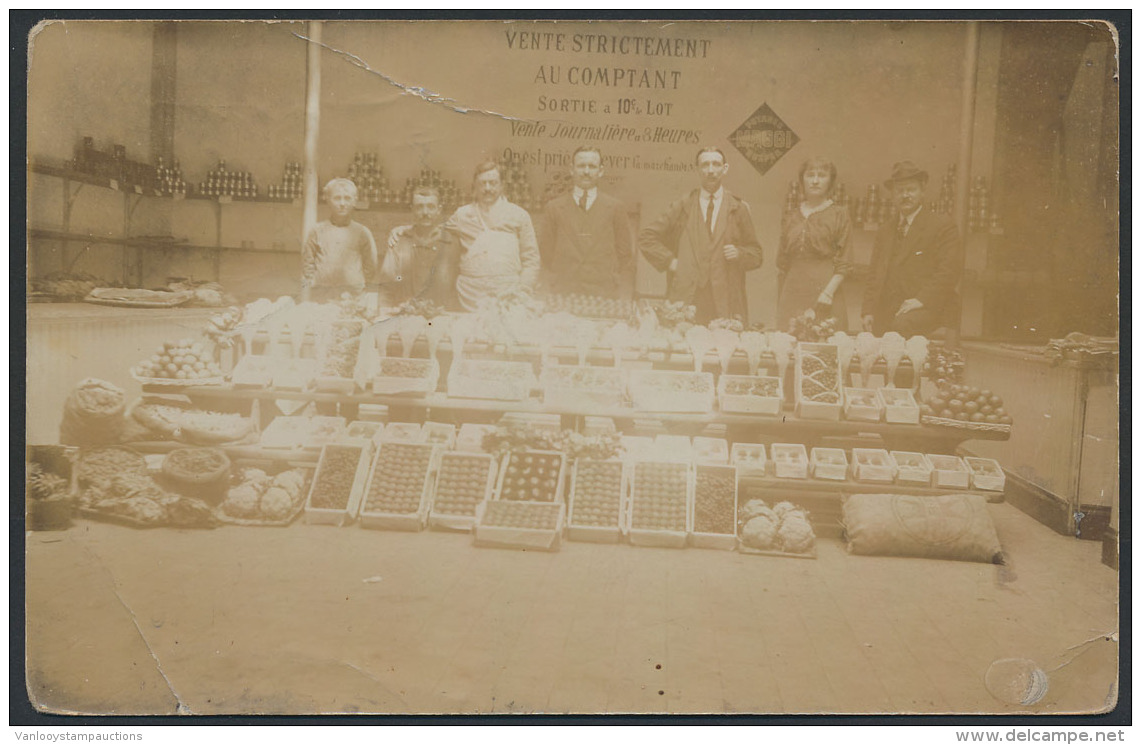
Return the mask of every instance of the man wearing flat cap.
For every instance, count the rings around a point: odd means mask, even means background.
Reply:
[[[863,328],[878,335],[893,330],[907,338],[918,334],[929,335],[939,327],[956,324],[948,315],[955,306],[956,288],[962,269],[962,246],[956,225],[950,216],[935,213],[923,205],[923,196],[929,175],[909,160],[894,164],[891,176],[884,184],[892,196],[895,208],[895,218],[886,222],[876,235],[870,275],[866,287],[862,308]]]

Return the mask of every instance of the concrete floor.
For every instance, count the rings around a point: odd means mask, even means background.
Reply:
[[[213,531],[139,530],[80,520],[67,532],[27,534],[27,690],[42,711],[127,714],[342,713],[906,713],[1089,713],[1111,709],[1116,699],[1118,574],[1099,562],[1101,544],[1059,536],[1006,503],[989,506],[1011,566],[847,555],[841,542],[821,539],[816,560],[763,557],[700,549],[675,550],[569,543],[553,554],[474,547],[466,534],[388,532],[296,524],[286,529],[222,528]],[[1049,674],[1048,693],[1034,706],[1007,705],[989,692],[983,681],[994,660],[1030,658]]]

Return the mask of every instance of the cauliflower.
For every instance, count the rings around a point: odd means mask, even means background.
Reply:
[[[807,553],[813,548],[815,541],[815,535],[809,523],[801,518],[791,517],[783,520],[777,533],[782,549],[787,552],[794,553]]]
[[[258,490],[249,483],[229,490],[226,500],[222,504],[223,509],[228,515],[241,518],[257,517],[260,494]]]
[[[758,516],[752,518],[745,524],[741,534],[741,540],[748,547],[759,549],[771,549],[775,547],[777,535],[776,523],[772,520],[765,516]]]
[[[272,486],[282,489],[287,492],[291,499],[296,498],[300,493],[304,483],[304,476],[301,471],[295,469],[280,473],[272,480]]]
[[[790,502],[786,501],[782,501],[773,506],[773,510],[781,519],[785,518],[788,513],[801,510],[799,508]]]
[[[771,513],[771,511],[762,499],[751,499],[740,508],[738,515],[739,520],[743,523],[747,523],[753,518],[762,514]]]
[[[293,507],[293,501],[290,495],[284,488],[274,486],[270,488],[262,495],[260,505],[261,512],[265,518],[275,520],[285,519],[291,514]]]
[[[267,489],[272,484],[272,479],[268,476],[264,470],[257,468],[243,468],[239,473],[240,484],[243,486],[252,486],[259,494]]]

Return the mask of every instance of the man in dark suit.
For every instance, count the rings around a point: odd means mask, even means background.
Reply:
[[[747,322],[747,300],[745,290],[745,272],[759,267],[762,262],[762,249],[756,237],[748,205],[723,187],[722,182],[729,168],[724,155],[718,148],[708,147],[700,150],[695,161],[702,186],[670,204],[665,213],[641,232],[640,250],[652,266],[668,273],[668,299],[696,306],[696,322],[705,324],[716,318],[736,318]]]
[[[572,190],[551,200],[545,207],[538,227],[538,241],[547,284],[554,292],[568,294],[573,293],[612,298],[631,298],[633,289],[632,239],[626,208],[620,201],[598,190],[598,184],[603,174],[601,155],[597,147],[581,146],[572,155],[572,175],[574,186]]]
[[[905,337],[921,334],[927,335],[939,327],[954,323],[947,313],[955,307],[956,288],[962,269],[962,247],[957,228],[951,217],[935,213],[923,206],[923,194],[929,175],[909,160],[894,164],[891,178],[884,182],[892,195],[896,210],[896,218],[885,223],[876,235],[871,270],[863,301],[863,328],[878,335],[894,330]]]

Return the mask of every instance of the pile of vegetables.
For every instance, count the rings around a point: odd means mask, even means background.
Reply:
[[[303,501],[309,473],[306,469],[298,468],[283,471],[271,477],[262,468],[238,468],[231,476],[232,485],[220,507],[224,515],[245,520],[280,521],[286,520],[295,514]]]
[[[743,546],[757,550],[801,554],[811,553],[815,545],[815,534],[808,520],[807,512],[787,501],[781,502],[770,509],[762,499],[751,499],[738,512],[739,539]]]

